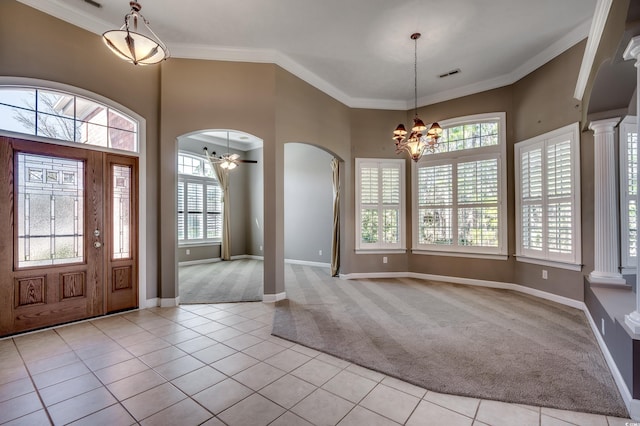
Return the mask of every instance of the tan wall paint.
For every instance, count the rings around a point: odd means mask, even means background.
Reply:
[[[158,141],[159,67],[134,67],[114,57],[103,44],[100,37],[14,1],[2,0],[0,4],[0,75],[33,78],[62,83],[93,92],[110,99],[130,109],[146,119],[147,176],[147,206],[149,214],[145,221],[147,233],[147,298],[157,297],[158,267],[157,261],[158,231],[158,164],[159,146]]]
[[[161,294],[166,298],[174,297],[177,293],[176,242],[175,228],[176,224],[175,202],[177,179],[176,171],[177,137],[190,132],[209,129],[233,129],[252,134],[262,139],[264,143],[264,181],[265,193],[273,193],[276,185],[275,136],[275,66],[271,64],[258,64],[195,60],[173,58],[162,64],[161,91],[161,109],[160,201],[160,230]],[[273,226],[265,226],[265,292],[275,293],[275,283],[282,280],[276,277],[274,265],[276,261],[276,234],[283,231]],[[276,206],[269,197],[265,199],[264,211],[265,224],[276,223]]]
[[[353,197],[353,185],[348,184],[351,173],[351,140],[350,109],[334,99],[281,68],[277,68],[276,77],[276,129],[279,148],[277,154],[279,163],[277,180],[279,191],[278,207],[282,209],[278,218],[284,229],[284,196],[282,192],[284,187],[284,144],[289,142],[304,143],[316,146],[339,158],[343,162],[340,167],[341,179],[341,213],[340,234],[341,268],[348,268],[351,257],[346,245],[353,234],[353,228],[348,218],[353,217],[353,212],[348,203]],[[282,235],[282,241],[278,243],[284,259],[284,235]],[[285,267],[279,263],[278,267]]]
[[[586,42],[584,40],[513,85],[514,97],[514,129],[515,143],[579,121],[582,113],[580,103],[573,98],[577,78],[581,64]],[[583,276],[593,270],[585,268],[580,272],[516,262],[514,281],[519,284],[579,300],[583,300]],[[582,218],[582,251],[583,263],[593,264],[593,186],[589,184],[593,175],[593,139],[589,131],[581,135],[581,178]],[[548,280],[542,280],[542,268],[548,271]]]

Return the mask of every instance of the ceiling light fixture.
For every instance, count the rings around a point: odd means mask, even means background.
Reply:
[[[166,46],[151,29],[147,20],[140,12],[142,6],[136,1],[130,1],[131,12],[124,16],[124,25],[118,30],[112,30],[108,31],[103,34],[103,40],[108,47],[120,58],[136,65],[147,65],[159,63],[169,57],[169,52]],[[144,24],[140,26],[140,33],[138,30],[138,20]]]
[[[434,122],[426,133],[427,128],[422,120],[418,117],[417,108],[417,41],[421,34],[415,33],[409,37],[414,41],[414,104],[415,114],[414,121],[409,138],[405,140],[407,133],[404,124],[399,124],[393,133],[393,139],[396,145],[396,154],[400,154],[404,151],[408,152],[412,160],[417,162],[422,156],[426,149],[434,152],[438,145],[438,140],[442,134],[442,129],[438,123]]]
[[[227,133],[227,153],[216,158],[216,154],[214,151],[213,156],[210,156],[206,147],[203,148],[206,156],[212,161],[216,163],[219,163],[221,168],[231,170],[235,169],[238,165],[240,156],[237,154],[230,154],[229,141],[229,132],[225,132]]]

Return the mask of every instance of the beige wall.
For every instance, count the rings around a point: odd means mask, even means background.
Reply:
[[[405,254],[388,255],[389,263],[383,266],[380,255],[355,255],[354,250],[354,158],[359,157],[396,158],[390,134],[399,122],[409,123],[414,111],[395,111],[351,109],[273,64],[237,63],[173,58],[156,67],[134,67],[114,58],[97,36],[10,0],[0,2],[0,75],[38,78],[65,83],[101,94],[135,111],[147,120],[148,236],[148,297],[173,298],[177,293],[175,214],[177,137],[185,133],[212,128],[234,128],[263,138],[265,292],[271,294],[284,292],[284,175],[284,144],[290,142],[308,143],[323,149],[342,159],[342,273],[408,271],[518,283],[576,299],[582,299],[582,275],[591,271],[571,272],[549,268],[549,280],[539,280],[541,267],[519,263],[512,258],[502,261]],[[516,142],[579,120],[582,112],[572,97],[584,47],[584,41],[513,85],[421,108],[419,112],[424,121],[440,120],[486,112],[503,111],[507,113],[508,235],[509,255],[515,252],[514,188],[513,183],[513,146]],[[592,137],[586,132],[582,139],[583,255],[588,266],[592,261],[592,169]],[[411,214],[410,163],[407,159],[407,235],[409,248],[411,243]],[[42,40],[49,41],[45,49]]]
[[[264,143],[264,176],[265,194],[275,187],[276,162],[273,154],[276,146],[274,121],[275,85],[275,66],[270,64],[257,64],[194,60],[173,58],[162,65],[160,109],[161,113],[160,196],[160,252],[161,274],[160,282],[162,298],[171,298],[177,296],[176,240],[175,227],[176,221],[175,202],[177,178],[176,173],[177,137],[190,132],[209,129],[233,129],[252,134],[262,139]],[[268,293],[274,293],[276,279],[274,269],[268,265],[275,264],[275,228],[265,226],[265,288]],[[267,200],[264,211],[265,223],[275,223],[275,206]]]

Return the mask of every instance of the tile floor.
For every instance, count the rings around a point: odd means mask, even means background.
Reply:
[[[33,425],[192,425],[416,425],[625,425],[629,420],[602,416],[447,395],[429,391],[319,352],[270,335],[274,306],[257,302],[249,303],[205,305],[184,305],[174,308],[156,308],[126,313],[0,340],[0,425]]]

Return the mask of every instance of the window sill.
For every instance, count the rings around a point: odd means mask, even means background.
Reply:
[[[402,254],[407,252],[407,250],[405,249],[356,249],[355,252],[357,254]]]
[[[454,257],[473,258],[495,260],[507,260],[509,256],[504,254],[475,253],[458,252],[444,251],[426,250],[422,249],[413,249],[412,254]]]
[[[202,242],[192,242],[180,243],[178,244],[178,248],[186,247],[203,246],[217,246],[221,245],[221,241],[206,241]]]
[[[515,255],[517,261],[528,263],[535,264],[569,270],[576,271],[581,271],[583,266],[582,264],[576,264],[567,262],[563,262],[541,259],[528,257],[521,255]]]

